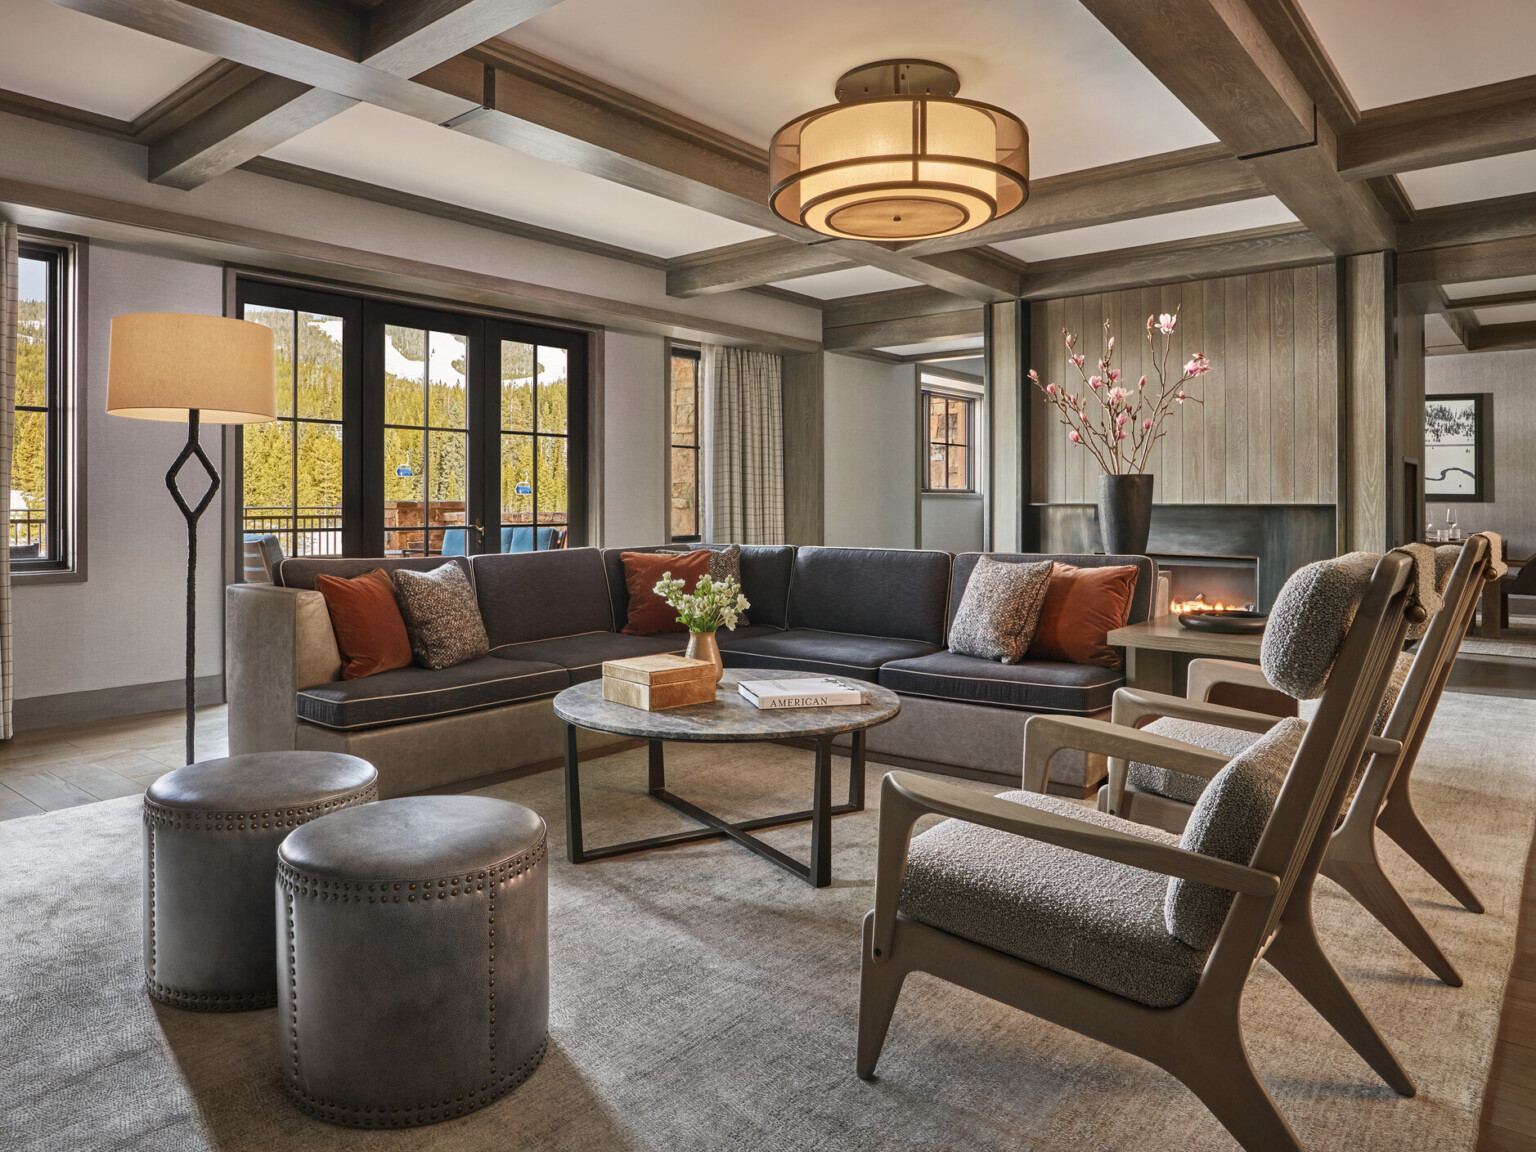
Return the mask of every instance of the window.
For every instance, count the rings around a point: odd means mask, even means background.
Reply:
[[[972,453],[974,434],[974,403],[972,399],[925,390],[923,396],[926,413],[926,449],[927,468],[923,486],[925,491],[948,491],[971,492],[975,490]]]
[[[669,398],[668,478],[669,490],[669,540],[694,543],[701,539],[700,466],[701,455],[700,418],[700,353],[696,350],[673,349],[670,357]]]
[[[17,334],[11,500],[8,545],[14,573],[68,572],[74,567],[74,518],[76,453],[73,432],[73,395],[74,311],[72,297],[72,246],[22,240],[19,246],[19,325]]]
[[[242,279],[237,288],[240,316],[272,327],[276,340],[279,420],[247,426],[240,432],[245,533],[278,535],[286,555],[429,556],[556,548],[581,542],[584,529],[585,334]]]

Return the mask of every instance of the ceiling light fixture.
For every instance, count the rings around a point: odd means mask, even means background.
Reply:
[[[918,240],[969,231],[1016,210],[1028,196],[1028,132],[1022,121],[998,107],[958,98],[959,76],[946,65],[920,60],[884,60],[845,73],[834,90],[838,103],[804,114],[775,133],[770,148],[770,206],[781,218],[830,236],[871,241]]]

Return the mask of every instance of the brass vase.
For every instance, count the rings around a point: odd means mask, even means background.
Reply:
[[[715,671],[715,681],[718,685],[723,676],[724,670],[722,657],[717,643],[716,631],[690,632],[689,640],[685,655],[690,658],[709,662],[713,664]]]

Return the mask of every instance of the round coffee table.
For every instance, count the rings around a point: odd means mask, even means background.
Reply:
[[[760,710],[740,696],[738,686],[741,680],[810,678],[825,674],[805,671],[742,668],[726,670],[714,702],[651,712],[603,700],[601,680],[589,681],[562,691],[554,698],[554,711],[566,724],[565,760],[567,857],[573,864],[660,847],[724,836],[820,888],[831,884],[831,816],[864,809],[864,730],[893,718],[901,710],[897,694],[872,683],[857,682],[871,703],[851,706]],[[666,790],[663,747],[665,741],[734,743],[810,738],[817,750],[811,809],[731,823]],[[591,848],[583,845],[577,740],[578,728],[649,740],[649,795],[704,826],[699,829]],[[806,821],[812,822],[811,858],[808,866],[750,835],[752,831]],[[852,733],[848,802],[834,805],[831,799],[831,767],[833,738],[844,733]]]

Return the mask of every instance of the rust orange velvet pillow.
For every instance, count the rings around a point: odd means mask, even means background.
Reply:
[[[1087,567],[1081,568],[1056,561],[1027,658],[1120,668],[1122,661],[1120,652],[1107,644],[1105,634],[1126,624],[1138,574],[1136,566]]]
[[[685,553],[639,553],[625,552],[621,554],[629,598],[628,621],[622,629],[623,634],[636,635],[686,631],[685,626],[678,621],[676,611],[654,592],[654,587],[669,571],[674,578],[685,580],[685,591],[692,591],[700,578],[709,573],[710,553],[706,548]]]
[[[346,681],[413,664],[413,652],[390,578],[382,568],[354,578],[340,578],[327,575],[316,576],[316,588],[325,599],[343,662],[342,677]]]

